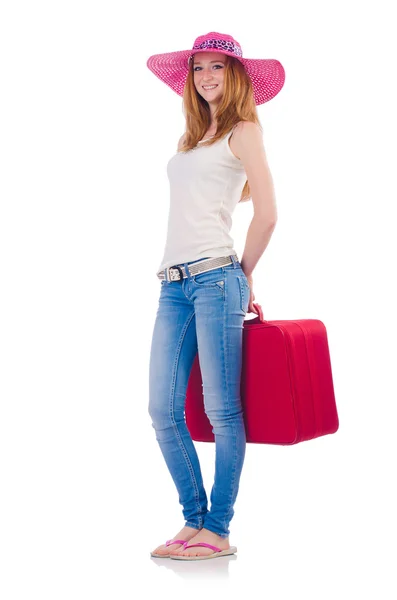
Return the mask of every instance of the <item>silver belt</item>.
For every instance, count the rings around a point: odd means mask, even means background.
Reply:
[[[211,258],[193,263],[188,266],[189,273],[191,276],[206,272],[220,267],[229,265],[233,263],[230,255],[228,256]],[[158,278],[162,280],[166,279],[166,272],[168,275],[168,280],[173,281],[177,281],[186,278],[187,276],[184,265],[180,264],[174,266],[168,267],[157,274]],[[236,261],[238,261],[237,255],[233,255]]]

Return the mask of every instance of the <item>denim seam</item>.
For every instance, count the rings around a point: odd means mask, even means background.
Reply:
[[[227,303],[227,296],[224,305],[223,333],[223,348],[225,368],[225,385],[224,387],[226,391],[226,408],[228,415],[230,410],[229,396],[228,379],[229,381],[228,374],[229,371],[228,366],[228,362],[227,341],[226,337],[227,327],[227,309],[226,311]],[[228,528],[226,524],[226,518],[229,511],[229,507],[224,519],[224,528],[226,533]],[[228,288],[225,293],[229,294]],[[233,269],[233,274],[235,271]]]
[[[237,458],[237,434],[236,425],[232,422],[233,431],[234,435],[233,436],[234,447],[233,456],[232,475],[231,490],[231,494],[229,503],[225,517],[224,526],[225,530],[228,530],[228,523],[230,520],[230,515],[231,509],[233,505],[233,499],[235,495],[236,468]]]
[[[232,423],[233,433],[233,440],[234,446],[233,453],[232,476],[231,489],[231,493],[229,503],[224,519],[224,528],[227,533],[228,530],[228,524],[231,507],[233,503],[234,492],[235,482],[235,478],[237,458],[237,432],[236,427],[234,423]],[[228,381],[229,381],[228,374],[228,364],[227,360],[228,354],[226,351],[225,356],[225,363],[226,384],[225,386],[226,390],[226,394],[227,410],[229,414],[230,409]],[[227,348],[226,332],[227,330],[227,312],[224,308],[224,332],[223,330],[224,340],[223,345],[224,349]],[[234,263],[233,274],[236,274],[238,278],[236,271],[236,264]],[[226,302],[225,305],[226,308]]]
[[[227,383],[228,379],[227,375],[228,371],[227,364],[227,352],[225,352],[226,345],[225,342],[226,335],[227,301],[227,292],[228,294],[227,285],[227,277],[225,277],[225,283],[223,311],[223,359],[225,360],[222,361],[225,367],[224,372],[224,382],[226,382],[226,385],[221,387],[226,388],[226,409],[229,410],[228,393]],[[221,535],[227,537],[228,533],[226,535],[224,530],[221,534],[216,531],[217,535]],[[223,522],[225,530],[229,529],[225,525],[226,515]],[[208,512],[211,513],[211,510]]]
[[[242,312],[245,313],[244,305],[245,303],[245,291],[243,285],[242,279],[240,275],[237,276],[238,280],[239,287],[240,301],[240,307]]]
[[[174,413],[173,409],[174,405],[175,389],[175,382],[177,370],[177,367],[180,355],[180,351],[184,337],[192,319],[195,315],[194,311],[187,321],[181,333],[177,349],[176,356],[174,364],[169,411],[170,409],[170,418],[175,431],[176,439],[177,439],[191,476],[192,481],[195,492],[195,498],[198,514],[200,510],[198,486],[194,474],[194,470],[185,447],[179,433],[174,417]],[[200,520],[200,525],[201,523],[201,517]]]

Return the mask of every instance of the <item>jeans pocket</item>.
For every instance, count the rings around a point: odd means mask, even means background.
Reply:
[[[249,288],[249,284],[248,279],[243,270],[241,266],[240,266],[238,270],[239,270],[239,273],[248,286]]]
[[[246,314],[248,309],[250,297],[250,287],[247,279],[244,273],[237,275],[239,285],[240,295],[240,307],[242,311]]]
[[[219,266],[219,268],[209,271],[202,273],[197,274],[192,276],[192,281],[200,288],[219,288],[223,293],[225,284],[225,274],[223,268]]]

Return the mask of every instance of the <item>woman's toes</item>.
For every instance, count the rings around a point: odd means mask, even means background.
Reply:
[[[159,554],[163,555],[164,554],[168,554],[168,549],[162,545],[158,547],[153,551],[153,554]]]
[[[179,553],[182,548],[181,545],[179,548],[172,550],[168,553],[170,553],[170,555],[175,555]]]
[[[164,545],[161,545],[154,550],[153,553],[156,554],[167,555],[171,553],[171,551],[176,549],[177,548],[181,547],[181,545],[179,544],[172,544],[168,546]]]

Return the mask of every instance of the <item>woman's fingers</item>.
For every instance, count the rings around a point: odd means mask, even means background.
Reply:
[[[256,312],[253,303],[255,299],[255,296],[253,290],[252,278],[249,279],[250,291],[250,298],[248,308],[248,312],[253,313],[251,312]]]

